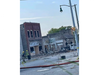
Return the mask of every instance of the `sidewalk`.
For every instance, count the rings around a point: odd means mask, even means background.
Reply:
[[[68,61],[65,61],[61,60],[61,56],[65,55],[66,56],[66,60],[71,61],[76,61],[77,60],[77,56],[74,55],[73,52],[68,52],[70,53],[63,53],[51,56],[44,56],[40,57],[42,56],[38,57],[35,57],[31,58],[31,60],[26,59],[26,61],[25,59],[26,63],[22,63],[22,62],[21,60],[20,65],[23,65],[23,64],[27,66],[28,66],[29,62],[30,64],[35,63],[32,65],[37,64],[35,66],[39,65],[43,65],[44,64],[45,65],[44,61],[48,60],[51,61],[51,60],[55,63],[63,63]],[[48,62],[48,65],[52,63]],[[75,52],[74,51],[74,53],[75,53]],[[73,57],[74,57],[74,58],[73,59]],[[34,62],[33,63],[33,61],[34,61]],[[40,62],[42,63],[39,63]],[[24,67],[25,66],[23,66],[23,67]]]

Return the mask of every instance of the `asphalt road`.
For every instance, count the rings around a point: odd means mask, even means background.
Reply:
[[[20,70],[20,75],[79,75],[79,67],[78,63],[76,64],[77,63],[74,63],[70,64],[64,65],[52,67],[42,68],[37,68],[23,69]],[[74,61],[78,58],[77,57],[73,57],[73,53],[71,52],[69,53],[64,53],[61,55],[66,55],[66,59],[65,60],[61,60],[59,59],[58,61],[58,56],[57,55],[52,57],[52,56],[42,58],[35,61],[29,62],[23,65],[25,66],[21,65],[23,64],[19,65],[22,67],[27,66],[25,67],[32,66],[47,65],[53,64],[62,63],[70,61]]]

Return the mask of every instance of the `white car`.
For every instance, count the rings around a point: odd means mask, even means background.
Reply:
[[[75,44],[71,44],[69,45],[71,50],[76,50],[77,48],[77,46]]]

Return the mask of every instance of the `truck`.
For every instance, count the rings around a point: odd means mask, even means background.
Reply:
[[[71,50],[73,50],[71,51],[77,50],[77,46],[73,43],[71,44],[69,44],[65,47],[61,48],[61,52],[66,52],[67,50],[67,52]]]

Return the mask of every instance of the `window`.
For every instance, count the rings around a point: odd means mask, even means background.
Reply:
[[[39,51],[41,51],[42,50],[42,46],[39,46]]]
[[[31,29],[30,33],[31,31],[31,37],[33,37],[33,31]]]
[[[37,31],[34,31],[35,35],[35,37],[37,37],[36,32]]]
[[[34,48],[32,47],[30,47],[30,51],[33,52],[34,50]]]
[[[37,35],[39,38],[39,31],[37,31]]]
[[[30,34],[28,29],[27,34],[28,34],[28,38],[30,38]]]

